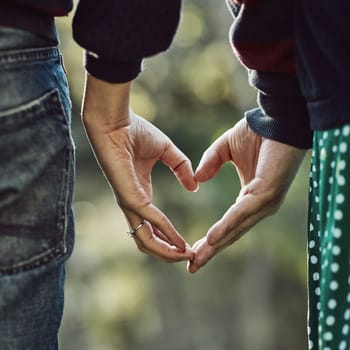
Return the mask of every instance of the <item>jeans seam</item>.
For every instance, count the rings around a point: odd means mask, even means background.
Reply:
[[[66,148],[68,155],[66,158],[65,175],[64,181],[62,181],[62,187],[60,193],[65,194],[63,200],[60,200],[60,202],[63,202],[63,215],[64,215],[63,219],[64,227],[62,227],[63,231],[63,253],[65,254],[67,251],[67,244],[66,239],[68,224],[68,214],[70,198],[69,189],[66,191],[64,190],[67,185],[69,185],[71,178],[71,168],[72,154],[71,156],[72,150],[72,142],[70,133],[68,127],[66,131],[68,133],[67,137],[68,141],[68,144]],[[66,123],[68,123],[68,117],[66,114],[60,94],[58,91],[58,96],[59,102],[62,112],[65,117]],[[61,223],[61,220],[57,221]]]
[[[20,63],[31,61],[40,61],[50,59],[59,58],[59,49],[56,47],[47,47],[49,48],[35,49],[29,49],[13,50],[0,52],[0,65]]]
[[[60,247],[54,247],[41,254],[35,256],[25,262],[23,262],[7,267],[0,268],[0,276],[7,275],[15,274],[21,272],[30,270],[41,266],[45,264],[53,259],[62,257],[66,253],[66,249],[64,250],[60,249]]]

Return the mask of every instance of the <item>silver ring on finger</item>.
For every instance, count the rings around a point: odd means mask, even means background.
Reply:
[[[127,231],[128,236],[130,237],[134,237],[136,233],[146,222],[146,220],[143,220],[141,223],[134,228],[130,228],[132,229],[129,231]]]

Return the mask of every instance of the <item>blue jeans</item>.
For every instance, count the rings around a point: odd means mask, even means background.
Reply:
[[[58,348],[57,335],[63,312],[65,264],[73,249],[74,227],[71,205],[74,179],[74,147],[70,133],[71,109],[68,86],[57,47],[48,47],[44,40],[27,32],[0,28],[0,350],[49,350]]]

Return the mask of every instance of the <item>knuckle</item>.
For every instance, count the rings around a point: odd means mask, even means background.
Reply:
[[[195,264],[197,267],[201,267],[205,265],[209,259],[205,257],[202,255],[197,255],[195,260]]]
[[[144,198],[143,199],[139,198],[141,199],[134,200],[132,204],[135,209],[136,212],[139,212],[150,207],[152,204],[148,199]]]
[[[214,230],[213,235],[215,235],[216,240],[220,240],[221,239],[233,231],[237,225],[237,223],[233,222],[228,218],[223,218],[214,226],[215,228],[215,232]],[[243,219],[248,214],[243,211],[240,213],[240,217]]]
[[[122,210],[137,211],[149,206],[152,204],[149,199],[149,198],[142,188],[138,188],[131,191],[126,195],[116,194],[116,199],[117,203]]]
[[[184,166],[187,166],[190,162],[187,158],[183,157],[180,158],[175,162],[173,168],[171,169],[175,172]]]

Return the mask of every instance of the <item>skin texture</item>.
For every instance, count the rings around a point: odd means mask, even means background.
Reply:
[[[153,125],[131,111],[129,107],[129,100],[131,83],[119,84],[111,84],[87,75],[82,115],[83,123],[96,157],[115,195],[118,204],[124,213],[131,229],[136,227],[145,220],[145,224],[134,234],[134,239],[140,251],[167,262],[188,261],[187,270],[193,274],[206,264],[215,255],[233,243],[262,219],[274,213],[282,203],[287,192],[304,157],[306,151],[268,139],[263,138],[252,131],[244,118],[216,140],[203,155],[194,175],[190,160],[176,147],[168,137]],[[183,187],[194,192],[198,189],[198,183],[209,181],[216,175],[225,162],[232,162],[235,166],[241,182],[241,191],[235,201],[219,221],[210,227],[206,235],[195,243],[192,248],[177,231],[167,216],[158,208],[152,204],[152,190],[151,171],[158,159],[169,167]]]
[[[82,114],[83,123],[94,153],[99,164],[112,188],[118,204],[125,215],[131,229],[136,227],[145,220],[145,224],[135,233],[134,238],[139,250],[167,262],[173,262],[194,259],[194,252],[177,231],[168,218],[162,211],[152,204],[152,190],[151,171],[155,163],[159,160],[169,167],[183,187],[190,191],[197,191],[198,184],[194,177],[190,160],[175,146],[169,138],[153,125],[131,111],[129,107],[130,83],[120,84],[111,84],[87,75]]]
[[[232,162],[235,166],[240,179],[241,189],[239,194],[235,201],[219,221],[210,227],[206,235],[194,244],[195,258],[189,261],[187,268],[189,272],[194,273],[206,264],[215,255],[236,241],[262,219],[276,212],[281,205],[303,159],[306,151],[272,140],[263,138],[252,131],[247,124],[246,120],[242,119],[231,129],[227,131],[210,146],[203,155],[195,174],[198,183],[205,182],[213,178],[225,162]]]

